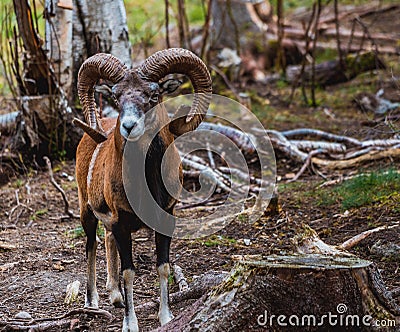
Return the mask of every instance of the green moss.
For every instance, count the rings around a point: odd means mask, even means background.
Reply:
[[[218,246],[222,245],[223,246],[229,246],[236,243],[237,242],[235,239],[217,235],[212,235],[201,241],[202,244],[208,247]]]

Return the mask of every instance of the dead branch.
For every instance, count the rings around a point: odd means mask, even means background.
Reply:
[[[390,149],[375,151],[371,151],[370,153],[362,155],[358,157],[346,160],[327,160],[316,158],[312,158],[312,162],[319,166],[322,166],[331,169],[343,169],[347,168],[354,167],[368,161],[378,160],[386,158],[396,158],[400,157],[400,148],[390,148]]]
[[[74,309],[70,311],[63,315],[54,317],[34,319],[29,322],[28,325],[24,325],[19,322],[4,322],[0,321],[0,326],[4,326],[6,331],[44,331],[57,328],[57,330],[68,330],[71,325],[72,320],[65,318],[76,315],[85,314],[96,317],[101,316],[111,321],[115,318],[112,314],[105,310],[99,309],[80,308],[78,309]],[[46,323],[33,324],[38,322],[44,322]]]
[[[291,140],[291,143],[298,147],[301,150],[310,151],[320,149],[328,153],[342,153],[346,151],[346,147],[344,144],[327,142],[323,141],[300,140]]]
[[[338,135],[330,133],[320,130],[309,128],[299,128],[301,129],[297,129],[285,131],[284,130],[281,134],[288,138],[290,137],[297,136],[313,136],[324,139],[336,142],[343,143],[347,143],[352,145],[359,146],[361,145],[361,142],[358,140],[350,137]]]
[[[318,149],[310,152],[307,157],[305,162],[297,174],[291,179],[287,181],[288,183],[293,182],[298,180],[299,178],[310,165],[311,163],[312,157],[323,152],[323,150],[322,149]]]
[[[186,300],[193,299],[198,299],[212,288],[220,284],[229,274],[228,272],[209,271],[197,278],[191,283],[189,285],[189,289],[185,291],[181,291],[174,293],[170,294],[170,303],[171,305],[182,302]],[[135,307],[135,311],[152,311],[156,310],[159,304],[159,300],[153,300]]]
[[[198,129],[201,130],[210,130],[215,131],[224,135],[229,138],[246,154],[253,154],[256,150],[256,144],[257,140],[256,140],[255,136],[249,133],[245,133],[239,130],[232,127],[221,124],[218,124],[206,122],[202,122]],[[267,131],[263,131],[264,135]]]
[[[234,176],[236,176],[242,180],[248,182],[252,184],[255,184],[260,186],[264,185],[265,186],[269,184],[267,183],[261,179],[257,178],[246,173],[239,169],[236,168],[222,167],[217,168],[222,172],[225,173],[229,173]]]
[[[10,222],[12,221],[12,217],[14,213],[17,209],[21,207],[26,209],[30,211],[31,212],[33,212],[33,209],[32,209],[25,204],[20,202],[19,197],[19,189],[15,190],[16,201],[16,205],[11,209],[8,215],[9,216],[9,220]],[[20,216],[22,212],[19,214],[18,214],[13,224],[15,225],[18,223],[19,217]]]
[[[206,145],[207,149],[207,153],[209,160],[211,168],[215,169],[216,166],[215,163],[212,152],[212,150],[211,150],[209,142],[208,141]]]
[[[78,219],[81,217],[78,215],[74,214],[72,210],[69,209],[69,204],[68,200],[64,191],[61,187],[55,180],[53,175],[52,166],[50,160],[47,156],[42,157],[46,163],[48,170],[49,175],[50,177],[50,181],[55,188],[61,193],[64,203],[64,211],[68,216],[72,218]]]
[[[360,242],[372,234],[383,230],[393,229],[394,228],[399,227],[400,223],[397,223],[397,224],[389,226],[382,226],[369,230],[363,232],[347,240],[337,247],[340,249],[347,250],[348,250],[352,248],[358,244]]]
[[[221,174],[221,173],[216,170],[211,169],[209,166],[201,164],[193,160],[191,160],[186,156],[182,160],[182,164],[183,166],[188,168],[195,169],[201,172],[202,177],[203,176],[220,187],[224,190],[228,192],[230,192],[229,183],[226,183],[226,181],[222,175]]]
[[[223,80],[229,89],[235,96],[236,100],[240,100],[240,96],[239,93],[235,87],[230,81],[223,71],[220,70],[217,66],[211,65],[210,64],[210,68],[215,71],[218,75],[220,75]]]
[[[39,322],[48,321],[61,320],[68,317],[81,314],[86,314],[92,316],[100,316],[110,320],[110,321],[114,319],[115,318],[111,313],[107,311],[102,309],[82,308],[78,308],[70,311],[62,315],[54,317],[44,318],[35,319],[34,321]]]
[[[4,331],[18,331],[35,332],[51,330],[64,331],[70,330],[70,327],[73,326],[73,320],[68,319],[64,319],[64,320],[48,322],[39,324],[29,325],[20,325],[16,323],[13,324],[9,322],[4,322],[0,321],[0,327],[2,326],[4,327]]]

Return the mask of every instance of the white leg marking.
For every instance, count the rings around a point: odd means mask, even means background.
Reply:
[[[125,293],[125,316],[124,316],[122,332],[135,332],[139,331],[137,318],[134,310],[133,297],[133,280],[135,274],[133,270],[123,270],[123,274]]]
[[[160,287],[160,305],[158,315],[159,320],[162,326],[166,324],[174,318],[171,312],[169,307],[168,286],[168,279],[170,272],[170,268],[169,263],[164,263],[158,267],[157,271],[158,271]]]
[[[110,293],[110,300],[112,304],[116,307],[124,307],[124,302],[119,286],[119,277],[118,270],[119,272],[118,254],[116,246],[114,237],[111,231],[106,230],[105,238],[107,267],[107,279],[106,288]]]
[[[99,298],[96,285],[96,258],[97,242],[95,242],[93,248],[93,250],[88,252],[87,278],[87,287],[85,303],[85,307],[93,308],[97,309],[98,307],[98,302]]]

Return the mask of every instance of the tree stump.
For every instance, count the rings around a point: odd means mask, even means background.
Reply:
[[[378,271],[371,262],[350,256],[332,256],[315,254],[280,256],[269,256],[257,261],[242,261],[238,263],[227,278],[218,286],[202,297],[170,323],[158,330],[163,331],[251,331],[258,330],[281,331],[372,331],[377,324],[386,327],[379,330],[395,331],[400,323],[400,309],[384,286]]]

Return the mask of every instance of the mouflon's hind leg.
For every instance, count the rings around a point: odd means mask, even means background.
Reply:
[[[132,255],[132,248],[131,231],[127,224],[119,221],[112,225],[112,233],[114,237],[116,245],[117,246],[121,261],[121,267],[124,284],[124,297],[125,311],[123,323],[122,332],[135,332],[139,331],[137,318],[134,310],[133,295],[133,282],[135,273],[134,270]]]
[[[170,274],[169,253],[170,247],[171,237],[161,234],[156,232],[155,237],[156,241],[157,263],[157,270],[159,278],[160,288],[160,305],[158,315],[159,320],[161,325],[165,325],[174,318],[170,310],[169,305],[168,279]]]
[[[97,248],[96,233],[98,221],[97,219],[91,211],[87,209],[82,209],[81,214],[81,222],[84,230],[87,237],[86,247],[87,267],[87,284],[85,302],[85,307],[89,308],[93,308],[98,309],[98,304],[99,298],[96,285],[96,252]]]
[[[107,230],[105,232],[106,261],[107,259],[107,279],[106,288],[110,294],[110,301],[115,307],[120,308],[124,307],[124,302],[123,297],[121,293],[119,278],[119,260],[118,253],[114,237],[111,231]]]

